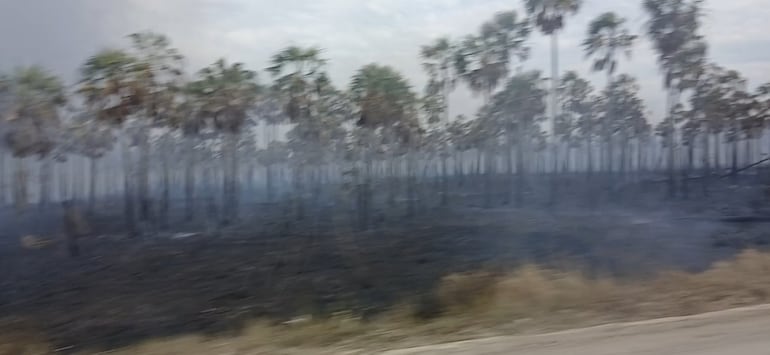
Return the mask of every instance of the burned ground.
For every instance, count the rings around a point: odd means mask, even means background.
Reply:
[[[200,226],[179,224],[174,230],[153,232],[132,239],[120,233],[119,208],[104,209],[91,218],[98,233],[83,240],[83,258],[69,258],[61,247],[38,250],[21,250],[17,241],[22,229],[54,235],[58,225],[56,212],[20,219],[3,231],[0,246],[0,315],[9,322],[20,319],[41,329],[53,344],[64,349],[113,348],[148,338],[192,332],[236,332],[245,322],[258,318],[281,322],[306,313],[321,317],[339,311],[352,311],[365,317],[430,294],[439,279],[453,273],[483,269],[505,270],[529,263],[569,269],[581,268],[588,274],[643,278],[661,270],[699,271],[745,248],[764,246],[770,238],[760,222],[729,223],[721,221],[717,206],[702,212],[701,202],[689,201],[690,208],[682,208],[683,202],[672,202],[654,211],[640,206],[597,210],[564,207],[551,212],[534,209],[460,207],[451,209],[436,209],[403,223],[386,223],[365,233],[329,226],[334,217],[281,222],[280,213],[287,208],[271,204],[249,209],[257,212],[243,217],[241,223],[222,229],[215,235],[196,233]]]

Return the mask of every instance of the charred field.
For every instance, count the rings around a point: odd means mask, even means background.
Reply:
[[[542,200],[521,208],[496,203],[485,207],[484,198],[467,195],[452,196],[450,206],[440,207],[431,195],[422,196],[412,218],[403,218],[404,207],[375,204],[372,227],[362,232],[342,222],[347,212],[310,202],[304,218],[297,218],[288,202],[248,204],[238,222],[208,230],[204,222],[182,222],[182,216],[171,216],[173,228],[149,228],[137,236],[126,236],[122,226],[120,201],[104,200],[89,218],[95,231],[82,240],[83,257],[71,259],[60,245],[23,251],[18,238],[27,233],[56,236],[60,227],[57,211],[28,213],[18,216],[10,208],[3,211],[7,223],[0,236],[0,311],[5,325],[28,324],[41,331],[52,344],[65,351],[87,348],[116,348],[151,338],[189,333],[236,333],[247,322],[262,318],[278,324],[300,316],[324,317],[345,310],[367,318],[403,303],[424,303],[440,280],[449,274],[485,270],[509,270],[529,263],[561,269],[583,269],[587,274],[641,279],[662,271],[700,271],[745,249],[767,247],[770,237],[765,225],[748,206],[749,195],[756,195],[756,186],[726,183],[711,187],[710,195],[660,202],[661,193],[653,187],[636,185],[619,200],[588,208],[578,202],[584,194],[565,191],[557,207],[549,209]]]

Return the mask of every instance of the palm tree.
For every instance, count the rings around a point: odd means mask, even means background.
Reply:
[[[307,141],[302,145],[297,148],[310,148],[304,153],[313,152],[321,152],[319,139],[318,122],[314,121],[318,119],[317,103],[321,88],[329,83],[324,70],[327,61],[321,57],[321,49],[314,47],[304,48],[293,46],[284,49],[272,57],[271,66],[266,70],[275,78],[274,89],[284,101],[284,110],[291,123],[297,124],[294,133],[300,133],[298,139]],[[304,215],[304,183],[305,173],[304,164],[296,164],[294,171],[295,199],[296,216],[300,220]]]
[[[428,106],[434,108],[428,112],[434,115],[440,115],[444,125],[444,131],[448,128],[450,123],[449,98],[450,93],[454,89],[456,81],[456,76],[454,70],[455,50],[454,46],[448,38],[444,37],[438,39],[431,44],[421,47],[420,55],[423,60],[423,67],[429,76],[429,81],[426,87],[426,99],[435,104]],[[442,157],[441,161],[442,171],[441,205],[446,205],[448,202],[448,190],[449,186],[448,167],[447,159],[449,155],[448,146],[444,145],[440,153]]]
[[[523,61],[528,57],[529,48],[526,44],[530,31],[529,23],[524,19],[519,19],[515,10],[496,14],[493,19],[484,23],[481,27],[478,35],[467,36],[458,47],[455,56],[455,69],[459,77],[464,80],[472,92],[483,95],[485,105],[489,102],[494,91],[506,78],[510,70],[509,66],[514,58]]]
[[[546,91],[541,88],[542,79],[539,72],[534,71],[517,74],[510,79],[505,88],[494,96],[491,104],[488,108],[486,119],[491,127],[503,127],[506,134],[508,145],[508,151],[512,151],[512,146],[515,141],[517,152],[516,160],[518,180],[515,198],[520,207],[523,201],[523,189],[526,177],[525,158],[525,152],[530,152],[530,147],[528,133],[534,130],[540,131],[538,122],[544,119]],[[509,180],[507,185],[508,189],[507,199],[511,197],[513,182],[513,173],[509,166],[508,172]],[[506,160],[511,161],[510,155]]]
[[[321,50],[315,47],[303,48],[294,46],[286,48],[273,56],[271,61],[272,65],[267,70],[275,79],[275,89],[288,97],[285,106],[286,113],[293,122],[302,119],[307,119],[310,115],[310,96],[315,92],[314,83],[325,75],[323,70],[326,64],[326,60],[321,58]]]
[[[704,65],[706,50],[706,45],[698,31],[702,12],[702,0],[645,0],[643,6],[649,17],[647,24],[647,35],[653,42],[658,55],[658,62],[664,74],[663,86],[667,91],[667,105],[666,112],[669,116],[678,102],[681,92],[693,86],[700,74]],[[666,134],[668,152],[668,172],[669,178],[668,193],[672,198],[676,192],[675,170],[676,124],[674,119],[667,119],[670,134]]]
[[[228,223],[238,218],[238,195],[237,191],[238,171],[237,149],[240,135],[243,128],[247,123],[249,114],[257,101],[260,88],[256,81],[256,72],[244,69],[243,64],[239,63],[230,64],[221,59],[198,72],[199,79],[192,84],[192,88],[195,95],[201,102],[200,114],[211,122],[213,127],[219,132],[224,133],[224,153],[223,208],[223,223]]]
[[[129,117],[140,110],[141,99],[143,92],[135,76],[137,69],[137,60],[125,51],[111,49],[101,51],[87,60],[81,67],[81,82],[77,92],[83,97],[87,110],[94,112],[97,119],[117,128],[122,128]],[[135,217],[135,188],[134,169],[131,160],[130,146],[132,142],[123,134],[121,148],[124,173],[124,210],[127,229],[131,235],[135,235],[137,231]]]
[[[267,94],[263,95],[256,106],[255,115],[264,123],[264,151],[270,152],[270,147],[274,146],[276,135],[276,127],[281,124],[287,122],[287,117],[285,107],[282,103],[282,94],[276,90],[270,90]],[[286,160],[266,159],[259,159],[265,169],[265,186],[267,201],[273,203],[274,191],[274,186],[273,182],[275,178],[273,168],[276,165]],[[268,156],[274,156],[271,152]]]
[[[592,71],[605,71],[607,78],[607,88],[615,81],[613,77],[618,67],[618,54],[624,53],[627,57],[631,57],[631,48],[636,38],[624,26],[626,20],[614,13],[608,12],[599,16],[589,24],[586,38],[582,44],[587,57],[594,57]],[[610,175],[613,170],[613,144],[610,127],[615,116],[612,108],[614,98],[608,97],[608,108],[603,125],[607,161],[604,164]]]
[[[95,115],[87,112],[76,117],[74,121],[67,127],[67,132],[71,141],[70,151],[88,158],[89,162],[88,209],[91,214],[95,211],[97,188],[97,183],[99,176],[99,160],[113,148],[115,139],[112,131],[102,122],[95,120]]]
[[[64,88],[60,80],[40,67],[32,66],[17,69],[5,82],[6,91],[10,97],[10,104],[5,106],[1,113],[7,127],[4,139],[18,163],[15,182],[15,196],[14,200],[19,211],[23,211],[27,203],[27,171],[25,163],[25,158],[37,155],[42,161],[40,175],[41,179],[40,204],[43,208],[50,199],[50,180],[51,176],[49,154],[56,147],[60,124],[59,111],[66,101]]]
[[[10,79],[0,72],[0,112],[5,112],[12,103],[11,84]],[[6,153],[6,148],[4,143],[0,142],[0,207],[4,207],[6,203],[6,169],[5,165]],[[0,116],[0,138],[5,136],[8,129],[6,121]]]
[[[429,45],[421,46],[420,55],[423,60],[422,66],[429,76],[429,82],[426,89],[426,96],[439,95],[441,113],[443,113],[442,121],[445,125],[449,125],[449,95],[454,88],[456,82],[454,70],[455,50],[454,45],[449,38],[443,37],[436,40]]]
[[[544,35],[550,36],[551,40],[551,76],[550,109],[552,128],[552,132],[556,132],[558,109],[558,96],[557,92],[560,78],[559,69],[559,56],[558,33],[565,27],[565,18],[578,12],[582,4],[582,0],[524,0],[524,5],[529,16],[534,17],[535,26],[539,28]],[[554,166],[553,174],[557,173],[558,165],[557,152],[558,146],[554,140],[553,154]],[[555,195],[555,191],[551,191]]]
[[[138,189],[140,217],[143,221],[149,219],[151,202],[149,193],[150,156],[149,131],[154,126],[168,124],[174,114],[176,94],[181,87],[182,65],[183,58],[176,49],[172,48],[170,40],[164,35],[151,32],[140,32],[129,35],[134,53],[137,60],[134,70],[135,81],[137,85],[137,98],[140,108],[141,120],[138,127],[137,138],[140,153],[138,169]]]
[[[531,30],[529,23],[526,19],[520,19],[515,11],[497,13],[492,19],[482,24],[478,35],[467,36],[458,47],[455,60],[455,69],[458,75],[468,86],[473,93],[482,95],[485,107],[491,103],[492,96],[497,87],[504,82],[510,71],[509,66],[514,59],[522,61],[528,57],[529,49],[526,43]],[[493,168],[492,137],[482,135],[490,131],[486,128],[479,126],[477,138],[481,138],[484,142],[477,146],[479,159],[481,158],[482,152],[486,152],[487,170]],[[492,171],[487,171],[485,175],[487,181],[483,183],[487,191],[486,201],[491,203],[492,185]]]
[[[596,133],[594,130],[595,123],[593,97],[593,88],[589,81],[582,78],[574,71],[571,71],[562,76],[560,88],[560,105],[563,113],[558,116],[564,120],[564,128],[558,131],[562,133],[563,139],[569,143],[569,133],[574,129],[581,139],[585,141],[587,172],[589,179],[593,171],[593,162],[592,143],[593,137]]]
[[[617,77],[616,79],[605,92],[607,107],[604,108],[604,117],[608,116],[611,111],[614,118],[610,124],[610,137],[617,132],[620,137],[621,147],[619,169],[624,176],[629,168],[630,159],[629,154],[631,140],[634,136],[635,128],[642,126],[646,123],[645,108],[642,100],[637,96],[640,89],[635,78],[625,74]]]
[[[359,204],[364,204],[359,209],[359,228],[368,228],[369,205],[371,190],[370,184],[375,148],[373,144],[376,130],[381,130],[383,139],[387,142],[391,142],[395,146],[403,147],[407,152],[407,193],[408,197],[407,212],[408,217],[413,216],[415,211],[415,193],[414,189],[415,167],[416,162],[413,151],[417,146],[420,129],[417,113],[417,99],[406,79],[391,67],[374,64],[369,64],[358,70],[352,79],[349,88],[352,101],[358,106],[358,119],[356,123],[361,129],[359,141],[363,143],[363,179],[359,179],[357,186]]]

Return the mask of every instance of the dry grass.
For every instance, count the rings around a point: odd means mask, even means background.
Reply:
[[[53,351],[47,343],[44,335],[32,326],[20,320],[14,319],[7,319],[0,322],[0,355],[43,355],[52,353]]]
[[[325,348],[345,349],[393,347],[517,332],[552,330],[607,322],[692,314],[740,306],[770,302],[770,254],[747,250],[733,260],[719,263],[703,273],[693,274],[669,272],[647,280],[617,280],[606,278],[592,278],[575,271],[558,271],[529,266],[507,273],[481,272],[446,276],[431,296],[397,308],[373,321],[364,321],[351,314],[337,314],[325,319],[307,319],[276,326],[259,321],[245,328],[238,336],[210,338],[195,335],[153,340],[127,349],[117,350],[114,354],[144,354],[161,355],[218,353],[227,354],[303,354],[313,347],[312,353],[323,354]],[[17,332],[0,334],[0,354],[43,354],[48,351],[38,337],[23,337]],[[7,344],[33,344],[26,347],[12,347]]]

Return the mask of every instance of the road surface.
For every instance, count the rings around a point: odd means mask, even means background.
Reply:
[[[455,355],[464,354],[497,355],[522,354],[531,355],[723,355],[770,355],[770,305],[730,310],[694,316],[671,318],[631,323],[608,325],[541,335],[500,337],[491,338],[384,352],[382,355]]]

